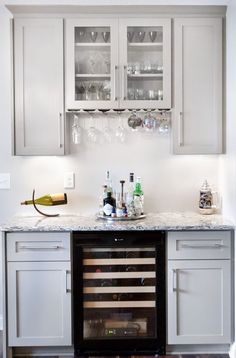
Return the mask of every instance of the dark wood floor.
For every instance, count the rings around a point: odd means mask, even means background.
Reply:
[[[191,355],[187,354],[185,355],[173,355],[159,356],[158,358],[164,357],[165,358],[229,358],[229,355],[227,354],[201,354]],[[135,357],[144,358],[156,358],[156,356],[132,356],[128,357],[118,356],[110,356],[108,357],[103,357],[106,358],[137,358]],[[2,358],[2,331],[0,331],[0,358]],[[49,358],[57,358],[59,357],[53,356],[48,357]],[[95,358],[104,358],[100,356]],[[45,356],[42,358],[47,358]],[[23,358],[22,356],[21,358]],[[34,358],[36,358],[35,356]],[[92,358],[91,356],[90,358]]]

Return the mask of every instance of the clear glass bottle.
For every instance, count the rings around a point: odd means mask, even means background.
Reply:
[[[141,184],[141,178],[139,177],[137,177],[136,182],[134,193],[133,192],[134,198],[134,206],[136,215],[142,215],[144,212],[144,195]]]

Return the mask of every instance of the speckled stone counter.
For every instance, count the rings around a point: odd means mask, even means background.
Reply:
[[[62,215],[58,217],[51,217],[51,218],[40,216],[16,216],[14,217],[6,223],[1,225],[0,228],[3,231],[68,231],[102,231],[117,230],[122,231],[127,230],[137,230],[141,231],[148,230],[211,230],[234,230],[234,224],[220,215],[201,215],[197,213],[189,212],[180,212],[176,213],[172,212],[166,213],[149,214],[143,219],[132,221],[120,221],[114,222],[98,219],[94,216],[68,215]]]

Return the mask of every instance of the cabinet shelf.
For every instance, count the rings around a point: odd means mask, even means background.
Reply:
[[[109,78],[112,76],[109,74],[75,74],[75,77],[78,78]]]
[[[163,43],[161,42],[155,42],[157,43],[153,42],[154,43],[148,42],[134,42],[132,43],[128,43],[128,46],[131,47],[162,47],[163,45]]]
[[[111,45],[111,43],[91,43],[93,42],[81,43],[77,42],[76,44],[75,42],[75,47],[110,47]]]
[[[159,73],[161,74],[130,74],[129,73],[128,78],[163,78],[163,73]]]

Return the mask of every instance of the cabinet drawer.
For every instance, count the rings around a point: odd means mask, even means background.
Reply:
[[[57,233],[53,232],[49,233],[38,233],[34,232],[30,233],[24,233],[7,233],[7,260],[10,261],[63,261],[70,260],[70,233]]]
[[[231,231],[180,231],[176,232],[168,232],[168,259],[230,259],[231,245]]]

